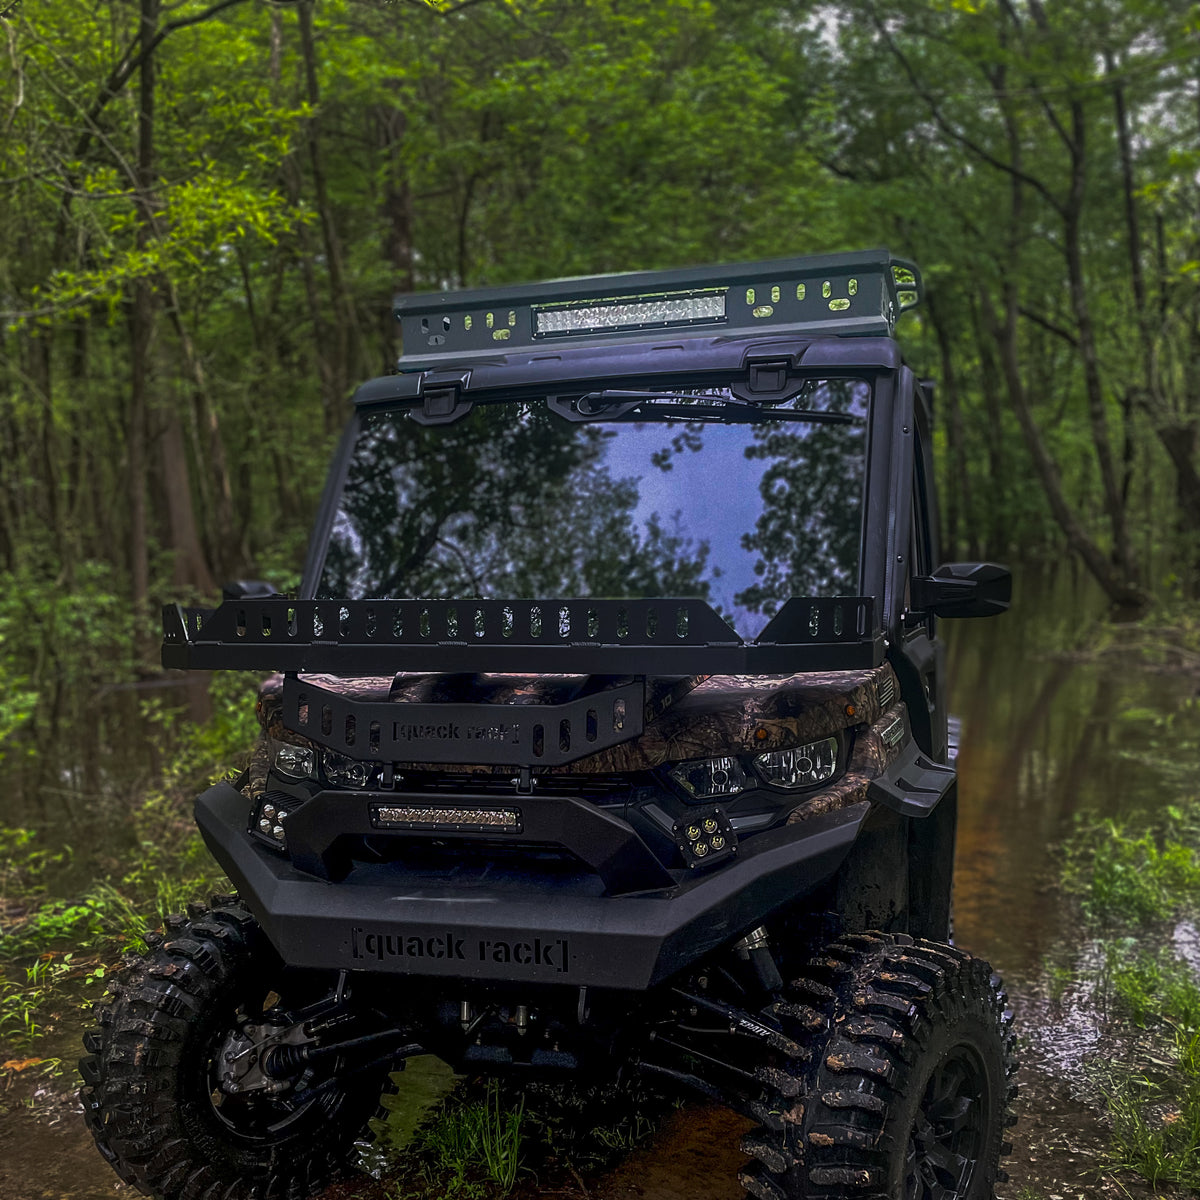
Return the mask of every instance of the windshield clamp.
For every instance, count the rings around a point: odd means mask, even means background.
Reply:
[[[429,426],[453,423],[470,412],[473,407],[473,399],[463,397],[462,393],[470,379],[470,371],[450,375],[443,372],[428,372],[424,378],[421,391],[422,401],[419,407],[414,405],[408,415],[419,424]]]
[[[733,382],[730,386],[731,393],[754,404],[779,403],[789,399],[803,388],[804,380],[792,376],[793,364],[789,357],[747,361],[747,380]]]

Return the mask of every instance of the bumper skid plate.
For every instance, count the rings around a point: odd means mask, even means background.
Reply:
[[[870,805],[866,802],[758,835],[724,868],[657,891],[632,895],[603,895],[600,878],[564,880],[498,870],[419,872],[397,864],[357,865],[336,885],[299,870],[291,861],[255,844],[246,832],[248,801],[232,784],[223,781],[196,799],[196,819],[207,844],[287,963],[306,968],[363,970],[411,975],[554,983],[640,991],[650,988],[760,923],[770,912],[818,887],[836,872],[848,854]]]

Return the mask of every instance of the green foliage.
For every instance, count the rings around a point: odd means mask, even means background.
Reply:
[[[1066,847],[1065,885],[1078,893],[1087,917],[1105,926],[1131,925],[1164,920],[1185,905],[1200,899],[1200,860],[1197,856],[1200,809],[1196,804],[1167,806],[1155,828],[1109,820],[1093,824],[1082,824]]]
[[[257,726],[254,714],[254,680],[228,672],[213,678],[211,719],[200,726],[189,725],[156,703],[146,705],[145,720],[158,726],[166,763],[155,786],[147,787],[129,816],[140,851],[117,877],[95,880],[69,899],[47,894],[47,888],[76,858],[70,847],[47,848],[37,832],[26,828],[0,829],[0,911],[7,917],[0,950],[0,1043],[29,1047],[41,1031],[39,1014],[50,1001],[72,1003],[80,987],[98,982],[113,959],[123,952],[144,950],[144,933],[161,925],[164,918],[214,890],[228,890],[228,884],[208,854],[189,817],[190,797],[227,770],[231,760],[245,753]]]
[[[1171,1183],[1193,1189],[1200,1186],[1200,981],[1193,966],[1165,945],[1161,931],[1167,922],[1200,912],[1200,798],[1168,806],[1155,822],[1106,822],[1081,825],[1067,846],[1067,886],[1081,898],[1085,919],[1102,935],[1098,940],[1103,965],[1095,982],[1097,995],[1113,1015],[1126,1018],[1147,1029],[1151,1048],[1132,1068],[1118,1065],[1107,1073],[1107,1103],[1113,1122],[1113,1164],[1138,1172],[1152,1184]]]
[[[208,784],[229,773],[232,764],[243,761],[260,731],[255,708],[260,678],[252,672],[212,672],[208,693],[211,714],[203,724],[195,724],[181,719],[182,714],[156,700],[142,702],[141,716],[151,736],[167,759],[158,798],[198,779]],[[144,807],[140,824],[144,828],[153,826],[160,814],[155,812],[156,797],[152,797]]]
[[[514,1185],[521,1169],[523,1145],[524,1098],[509,1106],[498,1081],[490,1080],[481,1096],[453,1096],[428,1120],[415,1131],[410,1146],[419,1164],[417,1169],[429,1187],[442,1196],[473,1200],[477,1197],[506,1195]],[[407,1194],[404,1182],[394,1194],[398,1199]]]
[[[567,1164],[574,1170],[586,1173],[598,1173],[611,1166],[617,1158],[645,1143],[655,1131],[674,1102],[634,1086],[583,1086],[573,1082],[562,1084],[547,1083],[531,1085],[526,1089],[528,1100],[526,1117],[531,1145],[536,1145],[538,1157],[549,1165]]]
[[[1140,948],[1136,938],[1128,937],[1105,943],[1105,978],[1113,996],[1122,1010],[1141,1026],[1167,1021],[1187,1030],[1200,1030],[1200,987],[1190,966],[1165,949],[1148,950]]]
[[[1185,790],[1194,785],[1194,763],[1200,759],[1200,697],[1192,696],[1167,710],[1132,708],[1122,714],[1122,722],[1128,729],[1124,742],[1123,756],[1157,772],[1166,785]],[[1153,643],[1143,651],[1149,659],[1182,664],[1189,652],[1176,643],[1195,637],[1185,622],[1172,631],[1174,644]],[[1136,637],[1123,639],[1118,645],[1133,641],[1135,652],[1140,648]],[[1171,818],[1181,821],[1182,813]]]
[[[1177,1184],[1193,1193],[1200,1187],[1200,1029],[1176,1029],[1166,1062],[1154,1073],[1126,1080],[1109,1096],[1117,1165],[1139,1172],[1153,1187],[1163,1183]]]
[[[392,1076],[396,1091],[383,1095],[382,1104],[390,1112],[386,1121],[371,1123],[375,1138],[372,1157],[386,1174],[396,1175],[388,1195],[401,1200],[432,1194],[481,1198],[503,1196],[520,1175],[549,1176],[600,1172],[648,1138],[672,1104],[659,1096],[629,1087],[587,1087],[574,1082],[561,1083],[503,1080],[460,1082],[457,1089],[435,1105],[451,1077],[422,1070],[419,1059],[410,1069]]]

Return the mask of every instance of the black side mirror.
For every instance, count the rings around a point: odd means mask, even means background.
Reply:
[[[276,588],[268,582],[260,580],[235,580],[222,584],[222,596],[224,600],[261,599],[270,598],[279,594]]]
[[[1007,610],[1011,601],[1012,577],[1008,568],[992,563],[952,563],[940,565],[932,576],[914,577],[911,583],[912,610],[928,612],[941,617],[979,617],[996,615]]]

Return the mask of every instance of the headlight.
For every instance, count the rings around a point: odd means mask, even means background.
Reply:
[[[274,767],[280,774],[293,779],[303,779],[315,777],[316,758],[313,748],[284,742],[272,738],[274,749]]]
[[[322,756],[322,766],[325,777],[333,785],[343,787],[364,788],[373,776],[378,763],[355,760],[326,750]]]
[[[696,760],[680,763],[670,771],[670,777],[684,789],[692,798],[700,800],[737,794],[749,787],[749,781],[738,759],[731,757],[723,757],[705,760]]]
[[[759,755],[753,760],[755,769],[766,782],[774,786],[791,789],[809,788],[827,781],[836,773],[838,762],[838,739],[831,737],[793,748],[768,752]]]

